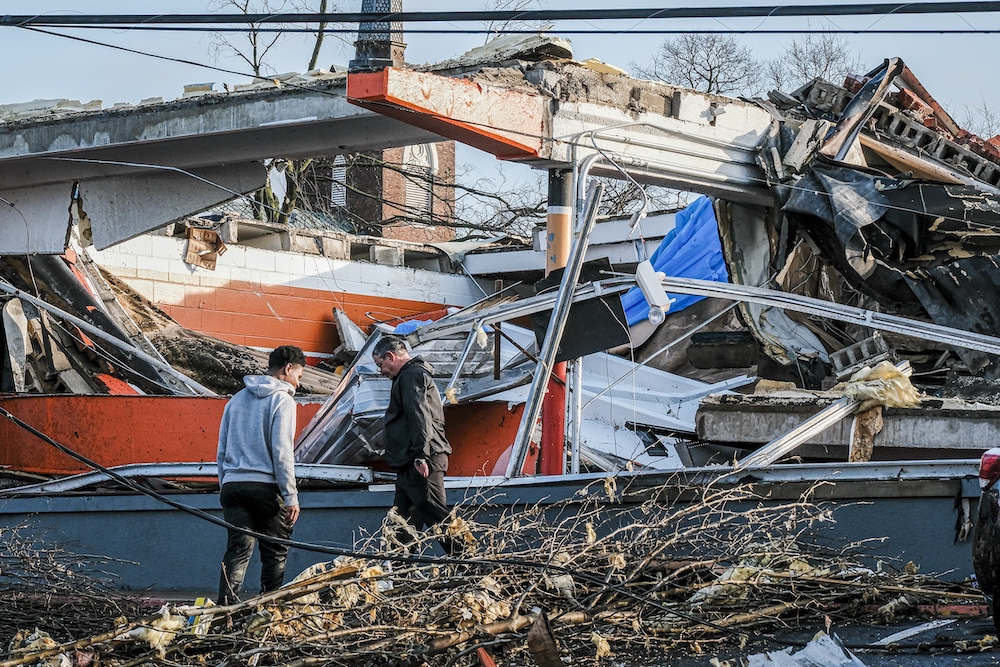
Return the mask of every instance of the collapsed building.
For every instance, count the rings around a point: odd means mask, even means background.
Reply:
[[[286,88],[272,84],[181,101],[20,121],[0,130],[0,171],[19,187],[2,195],[26,212],[74,211],[72,225],[49,214],[41,234],[0,234],[6,253],[63,252],[69,228],[82,224],[80,255],[105,262],[106,294],[79,303],[63,299],[53,317],[75,316],[87,324],[106,303],[121,326],[116,364],[85,345],[66,357],[75,374],[48,364],[53,340],[73,348],[78,338],[50,329],[41,314],[12,320],[6,342],[26,339],[13,357],[41,390],[107,392],[93,377],[126,373],[141,347],[163,377],[146,385],[129,374],[130,404],[175,392],[205,408],[157,407],[173,447],[160,449],[108,437],[101,464],[144,464],[138,476],[184,475],[179,491],[210,491],[217,420],[223,401],[166,370],[191,355],[178,347],[177,324],[142,300],[178,299],[163,307],[196,334],[222,306],[222,290],[255,294],[224,313],[247,330],[209,330],[236,346],[207,355],[239,357],[239,343],[262,347],[262,329],[281,341],[306,298],[322,304],[323,334],[308,338],[346,366],[337,374],[314,371],[311,387],[330,398],[301,407],[297,462],[335,528],[334,539],[347,543],[356,527],[371,529],[386,512],[378,426],[389,388],[369,360],[376,336],[397,332],[434,363],[448,406],[449,437],[455,446],[452,495],[499,483],[514,506],[553,489],[532,473],[569,473],[553,483],[570,496],[588,475],[645,475],[651,486],[680,471],[702,481],[747,473],[785,492],[837,474],[853,479],[830,497],[851,502],[863,491],[910,503],[922,516],[938,511],[940,528],[919,538],[936,546],[969,522],[974,465],[969,462],[999,435],[1000,411],[989,404],[1000,342],[994,336],[993,203],[1000,166],[994,145],[962,132],[898,59],[839,85],[817,80],[766,100],[733,99],[636,79],[601,61],[576,61],[565,39],[506,36],[455,60],[421,68],[381,67],[354,72],[288,76]],[[241,193],[261,187],[263,157],[371,151],[446,138],[548,171],[548,224],[531,247],[506,239],[478,247],[402,241],[191,215],[221,205],[233,194],[197,189],[167,207],[159,205],[183,176],[149,167],[156,160]],[[7,423],[5,463],[43,480],[7,491],[11,518],[39,510],[34,495],[86,493],[110,482],[102,474],[51,481],[82,468],[79,461],[39,459]],[[598,221],[593,175],[701,193],[684,211],[658,216],[643,206],[628,220]],[[918,399],[919,407],[873,407],[834,386],[882,360],[935,398]],[[92,444],[80,420],[46,398],[30,415],[45,415],[48,433],[78,449]],[[31,262],[10,262],[14,297],[31,304],[38,282]],[[54,259],[45,276],[71,281],[71,270]],[[961,545],[933,552],[938,565],[960,553]],[[156,195],[125,205],[140,186]],[[569,372],[551,381],[552,368],[566,360]],[[31,166],[44,160],[59,167],[44,174]],[[92,139],[105,124],[116,131],[99,142]],[[199,576],[214,576],[212,565],[198,564]],[[230,381],[247,365],[231,364]],[[205,348],[204,337],[182,336]],[[16,215],[0,208],[0,222]],[[49,293],[68,294],[60,282]]]
[[[507,36],[450,61],[420,68],[402,68],[398,59],[350,73],[290,75],[289,114],[301,113],[312,87],[327,98],[339,85],[350,102],[387,127],[385,145],[446,136],[549,172],[549,220],[561,235],[539,233],[531,250],[509,243],[423,245],[232,218],[182,217],[137,246],[119,252],[111,242],[140,229],[119,207],[106,207],[97,193],[135,187],[136,175],[106,176],[130,163],[122,159],[136,153],[133,134],[146,117],[162,128],[170,125],[161,101],[104,115],[121,127],[121,155],[94,145],[76,159],[85,177],[71,194],[82,245],[97,242],[77,265],[104,263],[104,277],[91,268],[88,283],[114,305],[113,282],[122,301],[115,313],[126,331],[138,317],[173,361],[195,372],[223,354],[235,367],[215,371],[213,388],[230,391],[247,365],[225,343],[267,344],[252,321],[273,313],[278,340],[339,349],[339,362],[349,364],[359,349],[372,305],[397,316],[442,306],[483,308],[495,301],[476,303],[475,291],[497,280],[505,299],[530,295],[541,277],[566,259],[588,176],[603,175],[709,195],[666,222],[674,231],[646,234],[643,226],[656,227],[644,204],[629,222],[597,224],[604,264],[590,266],[587,280],[599,283],[618,273],[633,274],[648,256],[659,274],[771,289],[869,311],[931,322],[990,337],[993,330],[993,199],[1000,176],[997,147],[962,130],[897,58],[840,86],[817,79],[790,93],[773,91],[767,100],[737,100],[635,79],[602,61],[574,61],[569,43],[559,38]],[[638,288],[621,298],[627,333],[612,319],[581,329],[579,316],[566,338],[592,338],[578,353],[614,352],[644,366],[702,381],[681,404],[757,376],[815,390],[830,387],[866,364],[906,360],[915,384],[940,396],[971,396],[990,404],[995,354],[950,339],[884,330],[870,321],[845,321],[760,303],[671,293],[665,303],[651,305]],[[167,379],[148,384],[124,364],[79,373],[79,351],[53,359],[49,331],[42,315],[35,326],[13,328],[14,339],[38,339],[31,365],[14,353],[3,380],[15,391],[25,387],[24,372],[36,392],[115,393],[105,386],[114,369],[141,393],[171,393]],[[245,255],[237,263],[283,264],[263,255],[317,253],[329,266],[316,268],[319,288],[296,296],[317,303],[318,334],[287,334],[289,312],[274,310],[295,277],[261,279],[233,288],[247,271],[225,267],[223,238]],[[701,418],[651,424],[610,420],[634,433],[636,447],[649,440],[648,428],[727,449],[766,441],[775,425],[767,422],[753,438],[722,415],[735,402],[769,400],[727,398],[719,405],[702,400]],[[263,81],[219,96],[200,90],[177,112],[186,117],[200,107],[213,118],[230,106],[261,115],[276,83]],[[22,108],[11,129],[33,146],[52,133],[50,116]],[[255,292],[263,303],[233,306],[256,312],[215,314],[223,299],[199,297],[213,281],[223,291]],[[463,370],[460,341],[441,360],[442,384],[454,388],[464,373],[485,374],[486,360]],[[307,124],[354,135],[359,119],[347,106]],[[358,295],[373,289],[362,307],[323,314],[324,291]],[[382,275],[342,286],[344,267],[363,258],[387,267]],[[142,296],[155,301],[187,327],[226,339],[221,345],[187,334],[141,305]],[[266,150],[293,137],[278,119],[263,124],[284,128],[272,136],[248,125],[225,132],[264,140]],[[98,110],[48,105],[61,124],[99,123]],[[39,289],[30,263],[8,263],[7,278],[21,290]],[[492,363],[531,358],[502,352],[501,335],[486,331]],[[10,200],[40,207],[28,194],[51,188],[27,182]],[[184,266],[231,275],[191,280],[176,278]],[[150,187],[173,186],[176,177],[154,172],[141,176]],[[54,243],[55,228],[28,240],[27,249],[43,249]],[[58,263],[41,271],[49,278],[81,273],[69,257],[69,273]],[[67,311],[93,308],[95,298],[55,301]],[[394,264],[439,277],[414,279],[392,274]],[[318,376],[315,392],[335,391],[337,378]],[[11,167],[36,155],[51,159],[52,149],[11,156]],[[351,148],[380,146],[367,133]],[[158,211],[144,225],[161,224],[171,211]],[[174,151],[168,135],[150,150]],[[208,345],[215,352],[200,357],[190,349]],[[923,457],[940,456],[942,450],[921,446]],[[467,402],[484,391],[452,393]],[[523,385],[534,373],[528,369],[515,374]],[[62,333],[60,344],[72,348],[76,341]],[[190,170],[204,153],[187,155]],[[305,145],[294,145],[288,155],[303,155]],[[538,336],[517,345],[540,347]],[[175,141],[194,141],[182,128]],[[179,254],[164,265],[163,252]]]

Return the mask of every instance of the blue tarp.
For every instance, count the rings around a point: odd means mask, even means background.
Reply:
[[[411,333],[416,330],[420,326],[431,323],[435,320],[414,320],[416,319],[407,321],[401,323],[394,328],[393,333],[399,335],[406,335]]]
[[[667,276],[691,278],[721,282],[729,282],[729,276],[724,261],[718,227],[711,200],[703,195],[675,215],[675,228],[668,233],[650,259],[655,271],[663,273]],[[634,288],[621,297],[629,326],[646,319],[649,311],[649,306],[640,290]],[[671,304],[668,315],[683,309],[704,298],[699,296],[668,294],[675,301]]]

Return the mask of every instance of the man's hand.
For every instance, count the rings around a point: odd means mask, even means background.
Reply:
[[[414,466],[417,471],[422,477],[427,478],[429,474],[429,468],[427,463],[425,459],[414,459]]]
[[[285,523],[290,527],[294,526],[300,514],[300,507],[297,505],[290,505],[285,507]]]

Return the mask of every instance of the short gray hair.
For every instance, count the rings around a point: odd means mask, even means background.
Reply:
[[[373,350],[373,356],[381,358],[388,352],[392,352],[397,355],[408,352],[403,338],[393,335],[386,335],[377,342]]]

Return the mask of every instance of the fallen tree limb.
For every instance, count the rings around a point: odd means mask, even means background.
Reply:
[[[182,616],[217,616],[225,614],[232,614],[236,612],[282,601],[289,602],[309,594],[327,589],[331,580],[342,579],[358,573],[360,565],[347,565],[328,572],[323,573],[295,585],[290,585],[262,594],[250,599],[229,605],[208,607],[188,605],[171,608],[171,613]]]

